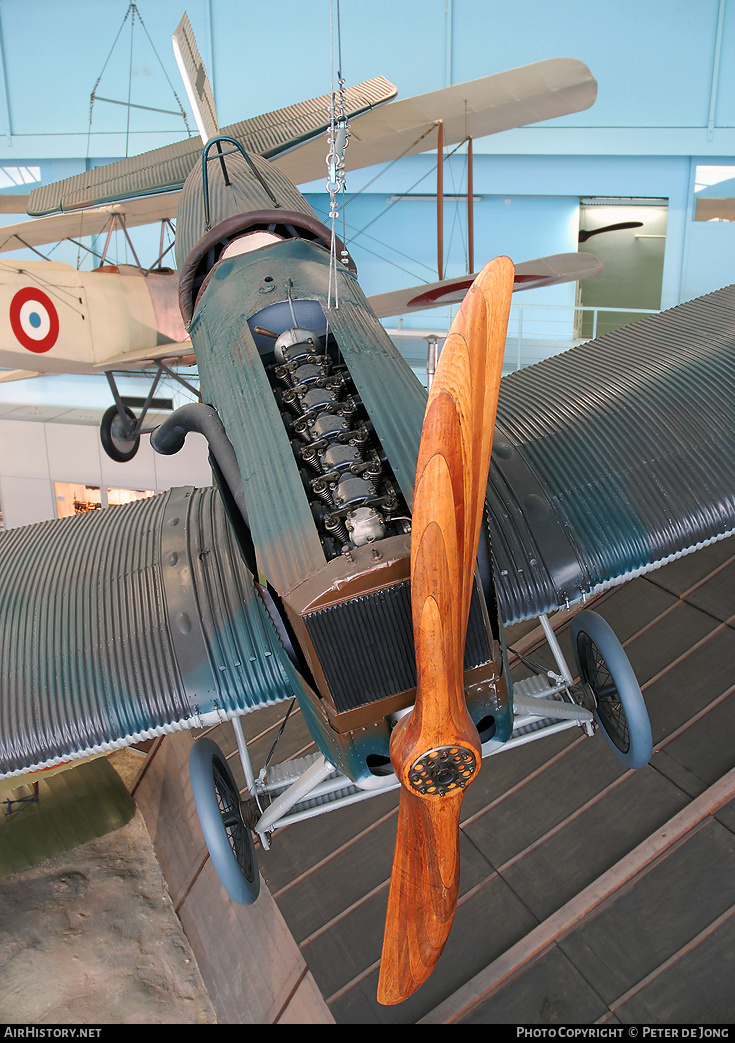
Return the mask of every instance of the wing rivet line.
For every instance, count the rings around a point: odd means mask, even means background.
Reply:
[[[409,782],[418,793],[433,796],[443,796],[456,789],[463,789],[472,780],[477,768],[477,760],[473,750],[461,746],[453,745],[438,747],[428,751],[414,762],[409,772]]]

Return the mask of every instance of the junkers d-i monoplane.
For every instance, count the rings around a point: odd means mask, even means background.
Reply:
[[[280,827],[400,786],[399,819],[379,986],[380,1002],[401,1003],[431,974],[449,932],[457,899],[459,810],[465,790],[487,756],[562,728],[601,729],[616,755],[630,767],[642,767],[652,755],[651,729],[639,687],[623,650],[603,619],[587,608],[574,615],[574,673],[555,642],[548,614],[732,533],[735,526],[734,458],[735,290],[721,290],[499,380],[514,266],[504,257],[485,266],[464,300],[441,355],[429,397],[392,344],[359,288],[351,258],[277,166],[214,129],[182,190],[176,240],[182,316],[196,353],[203,401],[175,412],[151,437],[158,452],[175,453],[192,430],[208,439],[215,487],[179,489],[127,506],[7,532],[0,539],[0,632],[5,677],[0,704],[2,774],[13,776],[171,731],[233,720],[248,789],[241,795],[221,750],[206,737],[194,743],[190,764],[197,810],[212,858],[231,899],[249,904],[259,891],[252,833],[266,846]],[[319,752],[256,774],[242,740],[241,715],[295,697]],[[557,656],[558,672],[510,684],[503,625],[538,616]]]

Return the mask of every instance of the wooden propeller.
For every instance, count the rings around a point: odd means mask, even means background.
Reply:
[[[465,703],[463,676],[464,649],[488,473],[514,273],[512,262],[503,256],[489,263],[479,274],[465,298],[445,342],[428,399],[419,452],[414,497],[411,556],[411,595],[417,671],[417,695],[413,711],[399,721],[391,736],[390,757],[401,785],[397,831],[377,998],[383,1005],[403,1002],[428,978],[437,962],[450,931],[455,912],[459,885],[459,815],[465,787],[475,778],[481,761],[480,740]]]

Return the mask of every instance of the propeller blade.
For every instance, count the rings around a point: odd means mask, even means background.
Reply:
[[[512,262],[503,256],[487,264],[468,291],[444,344],[429,395],[419,450],[412,519],[411,594],[417,673],[416,703],[411,713],[400,720],[391,735],[390,758],[401,784],[397,834],[377,998],[383,1005],[403,1002],[428,978],[440,956],[454,919],[459,885],[459,817],[464,791],[478,773],[481,757],[479,736],[465,704],[463,673],[464,649],[488,473],[514,274]]]
[[[621,222],[590,230],[579,230],[578,241],[583,243],[593,236],[617,230],[625,230],[643,226],[643,221],[629,221],[627,222]]]

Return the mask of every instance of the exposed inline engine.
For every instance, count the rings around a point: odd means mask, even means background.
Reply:
[[[346,366],[324,348],[320,337],[309,329],[294,327],[281,333],[275,341],[272,377],[275,393],[327,557],[334,557],[352,547],[373,543],[388,536],[410,531],[407,509]]]

